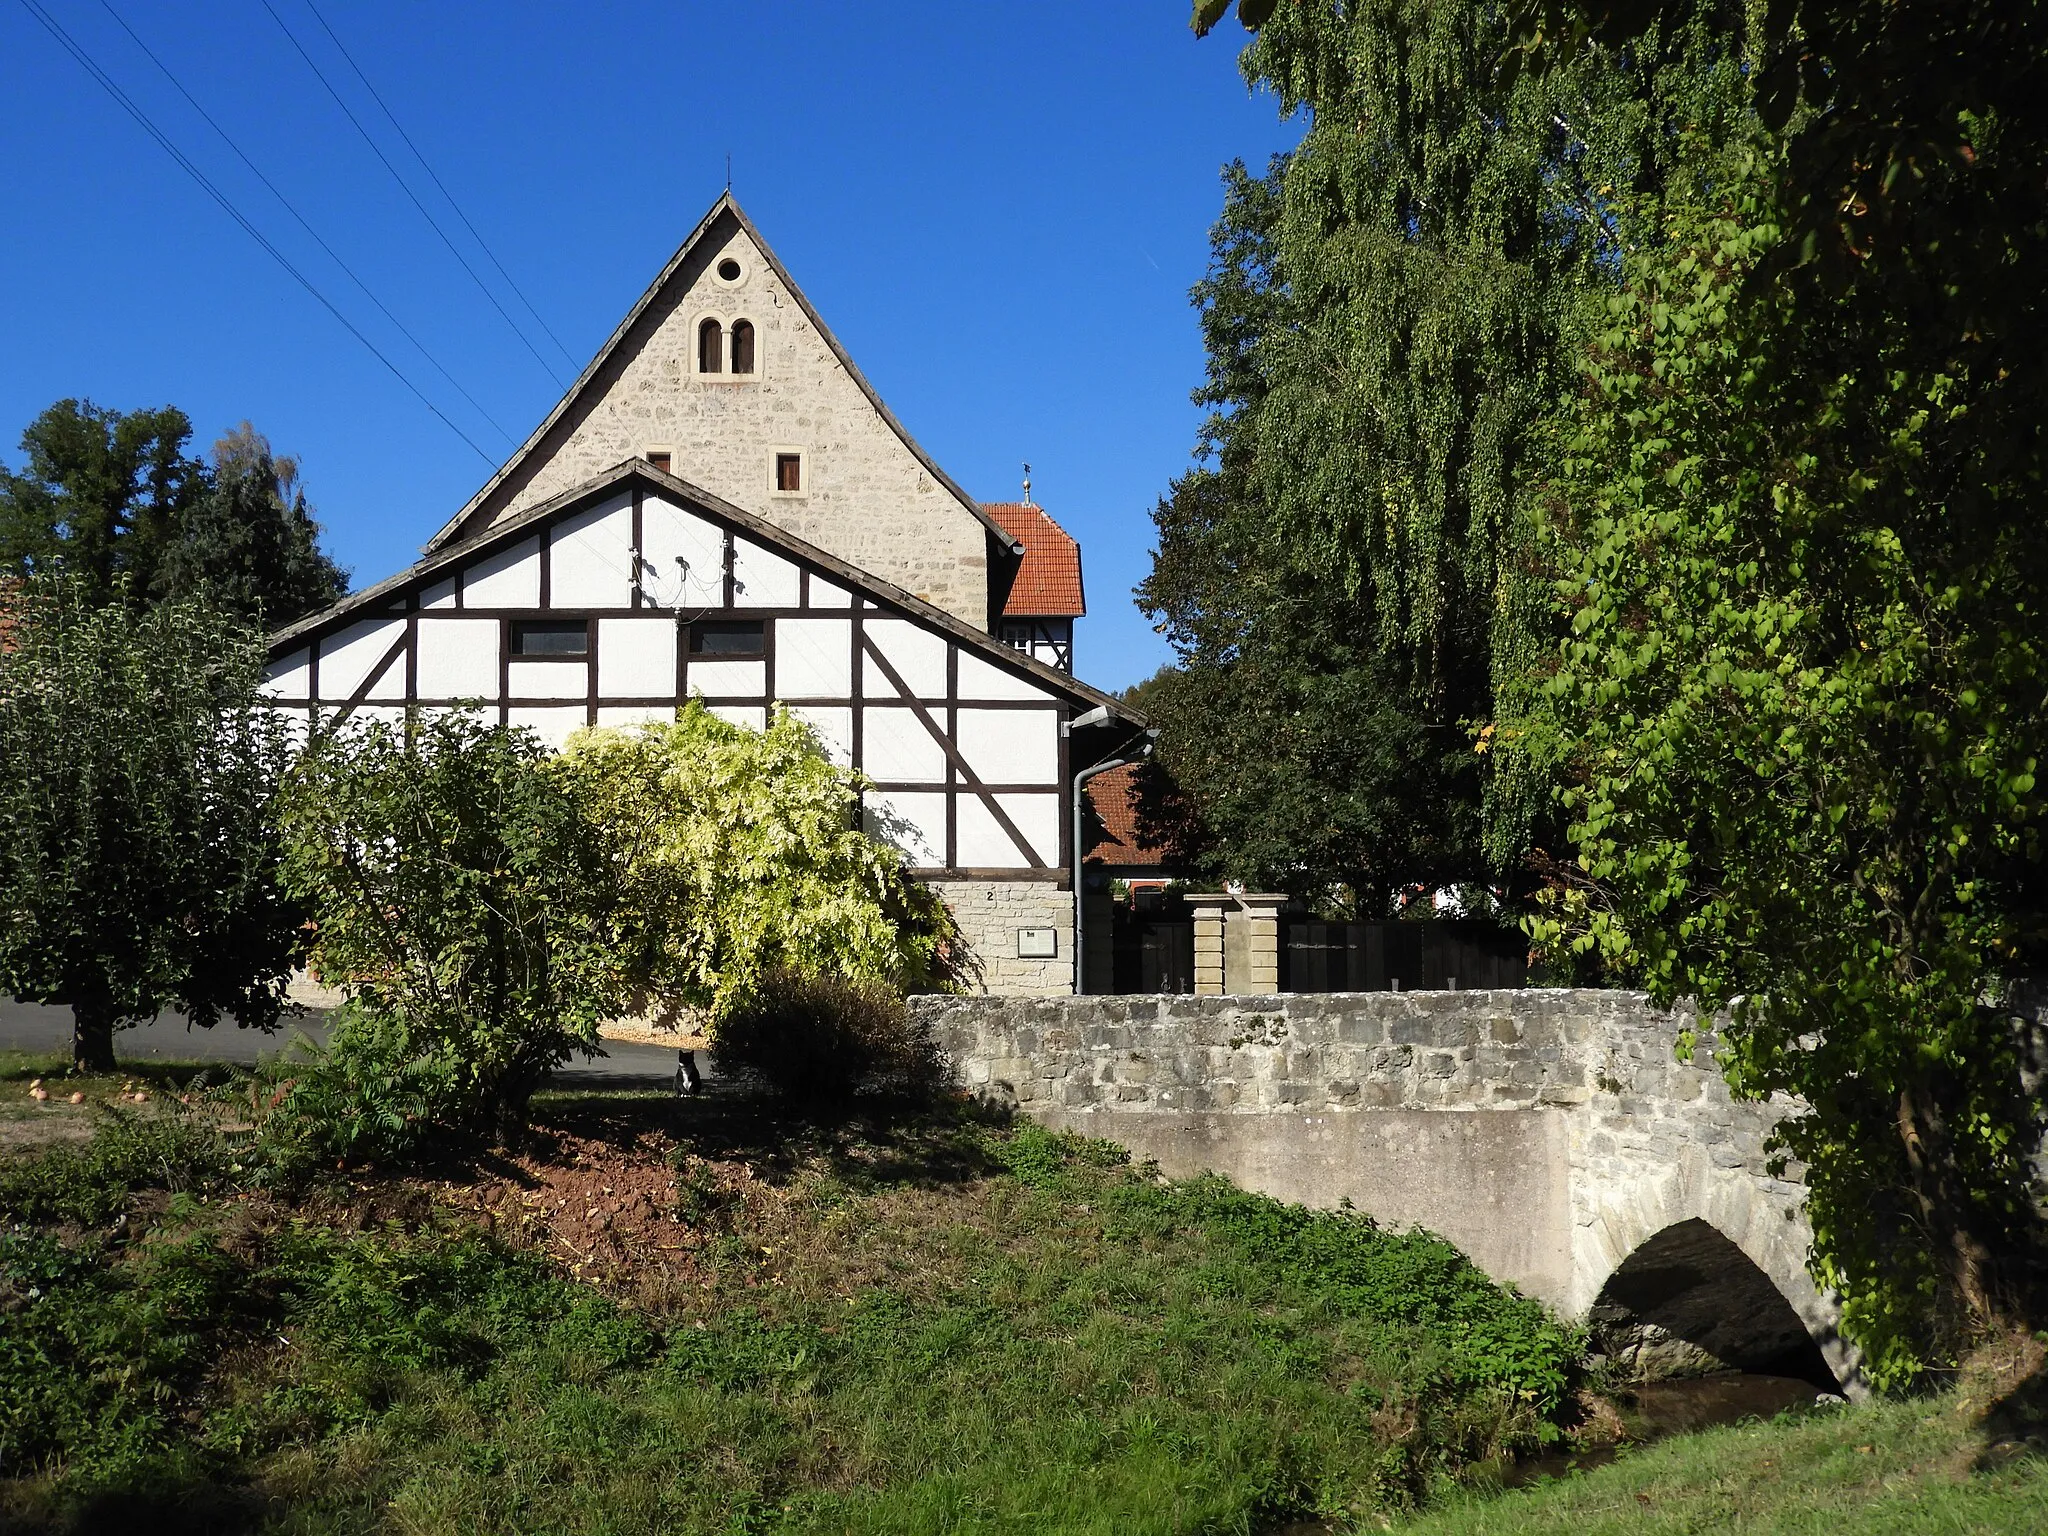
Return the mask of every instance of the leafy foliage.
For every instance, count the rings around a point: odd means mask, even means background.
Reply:
[[[716,1032],[720,1069],[753,1072],[786,1098],[805,1104],[848,1103],[864,1087],[875,1085],[913,1095],[929,1095],[943,1083],[943,1062],[930,1030],[911,1016],[900,993],[882,985],[833,975],[808,976],[785,971],[769,973],[748,1001],[723,1015]]]
[[[1494,67],[1511,37],[1502,11],[1391,0],[1341,6],[1321,1],[1268,9],[1243,60],[1246,76],[1310,119],[1300,146],[1259,176],[1231,169],[1209,277],[1197,290],[1209,360],[1202,466],[1178,482],[1156,514],[1160,553],[1139,597],[1179,650],[1186,679],[1160,691],[1161,756],[1199,808],[1225,871],[1310,892],[1347,889],[1360,916],[1383,916],[1393,890],[1510,877],[1548,815],[1543,785],[1498,781],[1473,735],[1493,716],[1493,675],[1518,668],[1548,621],[1542,605],[1521,601],[1523,533],[1516,512],[1533,430],[1571,379],[1581,296],[1611,286],[1620,253],[1654,227],[1654,211],[1621,194],[1657,191],[1676,171],[1669,152],[1679,125],[1717,133],[1740,104],[1740,13],[1704,5],[1613,55],[1567,55],[1510,76]]]
[[[1589,388],[1550,500],[1559,591],[1573,619],[1538,730],[1555,729],[1580,780],[1569,795],[1584,874],[1597,898],[1575,945],[1630,955],[1656,996],[1732,1008],[1721,1064],[1738,1092],[1794,1094],[1805,1106],[1779,1130],[1783,1150],[1807,1166],[1816,1278],[1844,1296],[1844,1331],[1863,1345],[1875,1380],[1903,1384],[1928,1360],[1953,1357],[1956,1324],[1993,1316],[2032,1216],[2027,1157],[2043,1129],[2041,1106],[2023,1094],[2008,1022],[1984,1003],[1988,985],[2035,950],[2042,912],[2038,838],[2048,714],[2039,683],[2048,659],[2048,554],[2026,509],[2040,486],[2038,430],[2016,422],[2008,369],[1989,369],[1981,337],[1932,335],[1881,297],[1751,279],[1781,240],[1769,151],[1730,163],[1721,196],[1673,219],[1668,246],[1634,259],[1589,366]]]
[[[936,895],[907,875],[895,850],[860,829],[857,780],[832,765],[805,724],[781,710],[764,733],[723,722],[693,700],[674,723],[578,733],[559,762],[561,775],[606,848],[620,902],[618,918],[633,987],[656,1012],[695,1009],[714,1028],[734,1010],[752,1005],[771,974],[837,976],[898,991],[927,990],[946,983],[959,960],[958,933]]]
[[[337,601],[347,590],[347,575],[317,546],[318,530],[299,479],[296,460],[275,456],[268,441],[245,421],[215,444],[205,492],[186,513],[177,539],[162,552],[152,588],[158,597],[205,591],[229,609],[276,628]]]
[[[210,465],[186,454],[191,422],[175,407],[126,413],[66,399],[44,411],[23,433],[25,464],[20,473],[0,468],[0,572],[25,577],[65,577],[93,603],[122,599],[133,603],[201,594],[246,619],[279,626],[326,605],[346,591],[346,576],[317,546],[318,529],[297,479],[296,461],[274,456],[268,442],[246,422],[216,442]]]
[[[177,601],[137,614],[120,605],[96,606],[78,586],[39,586],[22,606],[10,649],[0,652],[0,988],[20,999],[71,1005],[78,1020],[78,1060],[98,1070],[112,1067],[112,1028],[176,1004],[203,1027],[229,1012],[245,1027],[270,1028],[278,1021],[299,941],[299,916],[275,883],[280,850],[272,813],[290,750],[283,723],[257,701],[265,654],[259,640],[204,600]]]
[[[480,1130],[515,1127],[535,1086],[574,1051],[595,1049],[597,1024],[620,1013],[623,1003],[609,917],[612,877],[600,844],[538,742],[529,733],[481,724],[472,712],[447,711],[393,725],[348,723],[323,733],[299,764],[284,798],[285,882],[317,915],[311,962],[317,975],[346,986],[358,1013],[338,1031],[333,1086],[389,1076],[398,1060],[415,1061],[405,1072],[441,1124]]]

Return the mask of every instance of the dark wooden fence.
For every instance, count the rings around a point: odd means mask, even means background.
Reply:
[[[1194,951],[1192,919],[1184,910],[1134,913],[1119,909],[1112,933],[1113,949],[1113,991],[1118,994],[1192,993],[1194,989]]]
[[[1527,980],[1527,947],[1523,936],[1485,923],[1461,921],[1331,923],[1283,915],[1280,939],[1280,986],[1282,991],[1302,993],[1398,990],[1468,990],[1523,987]]]

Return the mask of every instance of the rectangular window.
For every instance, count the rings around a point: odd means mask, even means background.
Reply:
[[[1006,645],[1019,650],[1029,652],[1032,647],[1032,633],[1030,625],[1007,623],[1003,626],[1003,640]]]
[[[511,654],[523,657],[586,657],[589,653],[589,626],[586,620],[518,620],[511,623]]]
[[[693,624],[690,629],[689,652],[693,655],[709,657],[758,657],[765,654],[765,620],[748,621],[712,621]]]
[[[800,493],[803,489],[802,478],[802,455],[798,453],[776,453],[775,458],[775,487],[779,493]]]
[[[671,472],[672,464],[672,456],[668,450],[658,449],[648,450],[646,457],[651,466],[665,473]]]

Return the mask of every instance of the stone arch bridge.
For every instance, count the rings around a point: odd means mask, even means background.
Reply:
[[[1837,1307],[1809,1279],[1801,1168],[1772,1175],[1763,1145],[1783,1107],[1734,1102],[1710,1061],[1678,1062],[1673,1043],[1686,1018],[1654,1010],[1640,992],[1531,989],[1273,996],[932,997],[917,1000],[966,1085],[1051,1127],[1112,1139],[1178,1176],[1208,1169],[1282,1199],[1330,1208],[1346,1200],[1390,1226],[1424,1225],[1456,1243],[1486,1271],[1592,1326],[1596,1345],[1648,1369],[1721,1364],[1805,1378],[1826,1389],[1859,1390],[1854,1353],[1836,1333]]]

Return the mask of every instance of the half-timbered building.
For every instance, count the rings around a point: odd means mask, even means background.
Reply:
[[[808,721],[833,759],[865,776],[865,814],[954,909],[991,991],[1053,993],[1074,990],[1075,778],[1128,748],[1143,724],[1123,705],[1071,676],[1071,615],[1033,612],[1026,619],[1066,619],[1058,648],[1005,638],[1013,591],[1050,551],[1079,599],[1079,548],[1049,519],[995,518],[942,473],[889,412],[729,195],[717,203],[536,433],[437,535],[417,565],[273,635],[268,690],[277,705],[317,723],[469,704],[558,746],[576,729],[668,718],[692,696],[724,718],[758,729],[779,704]]]

